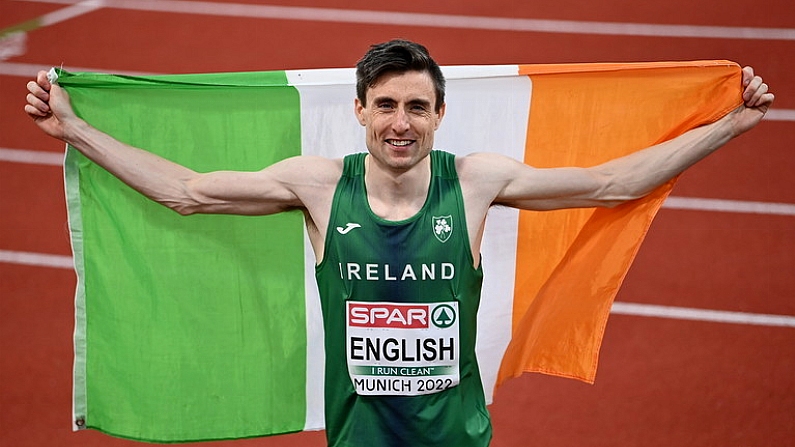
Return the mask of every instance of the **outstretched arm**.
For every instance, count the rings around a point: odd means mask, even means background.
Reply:
[[[255,214],[270,214],[294,208],[304,207],[306,198],[302,191],[310,191],[334,172],[333,161],[302,157],[285,160],[258,172],[239,172],[223,171],[201,174],[148,152],[125,144],[94,128],[75,115],[67,93],[57,85],[49,83],[46,71],[38,72],[37,80],[28,82],[26,112],[44,132],[73,146],[90,159],[144,195],[182,214],[204,213]]]
[[[613,206],[626,201],[642,197],[701,160],[737,136],[757,126],[775,98],[760,77],[755,76],[752,68],[746,66],[743,70],[743,104],[716,122],[692,130],[671,140],[591,168],[568,168],[536,169],[506,158],[487,154],[477,154],[473,163],[466,163],[478,171],[481,178],[490,179],[492,195],[491,203],[511,206],[524,209],[544,210],[576,207]]]

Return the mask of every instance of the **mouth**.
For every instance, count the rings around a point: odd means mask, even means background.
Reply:
[[[386,141],[389,145],[400,148],[409,146],[415,142],[415,140],[399,139],[387,139]]]

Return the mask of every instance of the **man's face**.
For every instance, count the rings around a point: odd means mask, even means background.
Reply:
[[[403,73],[388,73],[379,78],[376,84],[365,92],[367,104],[363,104],[357,99],[355,105],[355,109],[358,120],[366,129],[366,144],[370,154],[381,165],[394,171],[405,171],[410,169],[427,156],[433,147],[434,133],[441,123],[445,109],[444,104],[437,113],[434,109],[436,97],[432,79],[427,72],[411,71]]]

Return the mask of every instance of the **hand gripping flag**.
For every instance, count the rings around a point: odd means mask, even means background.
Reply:
[[[249,437],[323,428],[323,334],[314,275],[314,258],[305,237],[300,211],[262,217],[215,215],[181,216],[146,199],[69,147],[65,164],[70,227],[77,273],[74,392],[74,428],[92,428],[131,439],[168,442]],[[537,167],[591,166],[660,142],[719,118],[741,103],[739,66],[726,60],[679,63],[595,64],[443,67],[448,82],[447,115],[436,137],[436,148],[462,154],[478,151],[501,152]],[[479,321],[478,353],[487,397],[500,382],[530,370],[593,382],[600,345],[611,303],[659,206],[673,186],[673,180],[645,198],[610,209],[580,209],[539,213],[499,208],[490,213],[482,250],[485,278]],[[364,149],[365,136],[353,115],[354,73],[351,69],[135,77],[61,72],[59,83],[70,92],[76,112],[101,131],[201,172],[215,170],[256,171],[287,157],[304,154],[338,157]]]

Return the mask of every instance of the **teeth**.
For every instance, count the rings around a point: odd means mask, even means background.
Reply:
[[[411,144],[412,142],[412,140],[388,140],[389,143],[395,146],[407,146]]]

